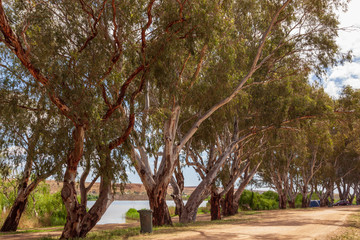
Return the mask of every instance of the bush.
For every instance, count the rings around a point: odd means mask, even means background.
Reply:
[[[171,216],[175,216],[175,211],[176,207],[175,206],[172,206],[168,207],[168,208],[170,215]]]
[[[87,200],[90,201],[95,201],[100,197],[97,195],[88,194],[87,196]]]
[[[17,193],[16,181],[14,180],[4,180],[0,178],[0,213],[2,213],[4,209],[5,210],[10,210],[11,207],[16,197]]]
[[[126,215],[125,215],[127,219],[135,220],[139,220],[140,218],[140,216],[137,210],[133,208],[130,208],[126,213]]]
[[[210,213],[210,205],[206,204],[208,205],[205,207],[199,207],[197,211],[198,214],[203,214]]]
[[[277,209],[278,207],[278,194],[274,192],[270,191],[265,192],[262,194],[256,193],[258,192],[253,192],[245,189],[241,196],[239,202],[239,206],[246,205],[251,206],[249,207],[253,210],[266,210]]]
[[[55,226],[64,225],[66,221],[66,209],[63,203],[60,191],[54,194],[50,194],[50,187],[46,184],[40,184],[36,190],[36,192],[31,195],[27,206],[26,213],[33,216],[36,215],[43,226]]]

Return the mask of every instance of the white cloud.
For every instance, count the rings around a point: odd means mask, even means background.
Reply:
[[[360,76],[360,62],[347,62],[343,65],[341,65],[334,68],[330,70],[330,72],[329,79],[332,80],[340,79],[353,78],[359,78]]]
[[[351,50],[353,54],[355,61],[350,63],[348,62],[341,66],[334,67],[334,68],[329,70],[328,76],[328,80],[324,84],[325,93],[326,92],[334,98],[338,98],[340,92],[344,85],[349,85],[356,89],[360,89],[360,20],[360,16],[359,12],[360,8],[360,0],[353,0],[349,3],[347,12],[339,12],[340,27],[348,30],[340,30],[337,42],[341,49],[341,51],[345,53]]]
[[[331,96],[337,98],[339,97],[339,93],[341,89],[339,86],[338,87],[334,81],[327,81],[329,82],[325,83],[324,89],[326,93],[327,93]]]
[[[353,78],[348,78],[350,79],[346,79],[343,83],[345,85],[349,85],[356,89],[360,89],[360,80],[358,77],[357,79]]]
[[[354,88],[356,89],[360,89],[360,61],[356,61],[358,62],[345,63],[344,65],[338,66],[330,70],[329,71],[328,76],[329,74],[328,81],[325,82],[324,87],[325,92],[326,92],[331,96],[335,98],[338,98],[341,90],[344,85],[349,85]]]
[[[355,56],[360,56],[360,16],[359,12],[360,6],[360,0],[353,0],[349,3],[348,10],[346,13],[340,12],[339,15],[340,27],[348,30],[339,32],[338,43],[344,52],[351,50]]]

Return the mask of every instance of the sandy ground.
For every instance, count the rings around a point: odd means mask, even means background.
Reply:
[[[319,208],[315,209],[297,210],[267,211],[259,215],[246,216],[247,220],[243,223],[230,223],[214,225],[200,226],[187,228],[175,231],[169,230],[170,233],[165,233],[153,235],[141,235],[131,239],[139,239],[176,240],[184,239],[188,240],[193,239],[204,239],[208,240],[213,239],[263,239],[267,240],[280,239],[286,239],[290,240],[295,239],[329,239],[334,233],[339,231],[344,224],[349,215],[360,211],[360,206],[348,206],[347,207]],[[50,232],[26,233],[6,235],[0,236],[0,240],[16,240],[35,239],[48,236],[60,236],[60,231]],[[97,226],[93,231],[102,230],[112,230],[122,228],[138,226],[139,223],[131,224],[110,224]],[[209,216],[203,216],[198,220],[206,220]]]
[[[330,239],[333,234],[339,231],[344,224],[346,219],[349,215],[360,211],[359,206],[349,206],[345,207],[324,208],[313,210],[297,210],[271,211],[255,218],[244,223],[213,225],[167,234],[159,234],[151,236],[142,236],[134,238],[135,239],[179,240],[184,239],[188,240],[193,239],[204,239],[208,240],[213,239],[263,239],[267,240],[282,239],[292,240],[293,239]]]

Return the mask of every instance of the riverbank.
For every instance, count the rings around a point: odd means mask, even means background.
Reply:
[[[164,227],[154,228],[153,234],[140,234],[139,223],[113,224],[97,225],[90,233],[86,239],[98,240],[109,240],[132,239],[136,240],[145,239],[173,240],[188,239],[204,239],[208,240],[215,239],[318,239],[333,240],[342,239],[343,234],[347,234],[348,239],[354,239],[351,234],[358,234],[357,230],[346,231],[354,227],[353,220],[354,216],[358,219],[360,215],[360,206],[345,206],[343,207],[302,209],[288,210],[254,211],[242,212],[234,216],[226,218],[220,221],[210,221],[209,214],[199,215],[196,223],[186,225],[175,223],[173,227]],[[44,240],[51,239],[55,239],[60,236],[61,231],[54,231],[52,232],[41,232],[23,233],[7,235],[0,235],[0,240],[11,240],[40,239]],[[174,217],[174,222],[177,222],[178,217]]]

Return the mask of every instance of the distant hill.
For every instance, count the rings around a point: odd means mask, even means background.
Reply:
[[[143,184],[129,183],[130,184],[126,184],[123,193],[120,192],[120,186],[118,187],[116,191],[117,191],[115,198],[117,200],[148,200],[148,199],[145,188]],[[55,193],[61,191],[62,187],[62,182],[58,182],[54,180],[46,180],[46,182],[50,187],[50,191],[51,193]],[[90,195],[98,196],[99,194],[99,187],[100,183],[96,182],[92,187],[89,192]],[[184,196],[188,196],[195,190],[196,186],[192,186],[194,187],[185,187],[184,190]],[[169,196],[172,192],[172,188],[170,185],[168,189],[168,194],[167,199],[173,199]],[[77,183],[77,190],[79,194],[79,186]],[[88,182],[87,185],[89,184]]]

